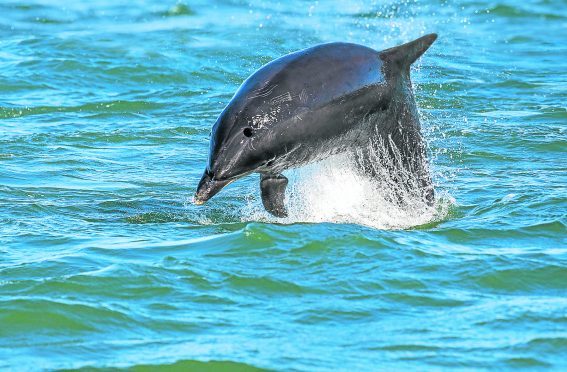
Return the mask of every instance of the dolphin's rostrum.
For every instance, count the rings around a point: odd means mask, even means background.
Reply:
[[[287,215],[284,199],[288,179],[281,172],[342,152],[357,150],[357,163],[363,170],[376,178],[380,175],[365,165],[365,150],[380,142],[386,149],[386,155],[399,160],[387,163],[394,168],[386,170],[394,177],[401,171],[413,175],[414,182],[408,182],[406,178],[398,180],[403,186],[418,185],[420,194],[429,204],[433,202],[433,192],[410,79],[410,65],[424,53],[437,38],[437,34],[429,34],[409,43],[378,52],[365,46],[347,43],[328,43],[286,55],[267,64],[254,73],[243,83],[217,120],[212,129],[208,162],[195,196],[195,204],[204,203],[232,181],[254,172],[260,173],[262,202],[267,211],[280,218]]]

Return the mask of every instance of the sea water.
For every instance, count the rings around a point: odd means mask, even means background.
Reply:
[[[202,1],[89,1],[5,0],[0,3],[0,368],[19,370],[130,367],[140,370],[164,368],[231,370],[240,369],[323,370],[567,368],[567,133],[567,2],[559,0],[435,1]],[[236,181],[200,208],[190,202],[206,163],[210,128],[241,82],[262,65],[289,52],[331,41],[354,42],[381,50],[433,32],[440,37],[413,67],[411,73],[437,196],[434,207],[415,204],[400,209],[388,202],[388,193],[354,170],[347,154],[287,173],[289,218],[277,219],[262,210],[257,174]]]

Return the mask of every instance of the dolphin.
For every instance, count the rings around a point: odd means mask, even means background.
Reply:
[[[385,171],[404,187],[418,188],[418,192],[430,206],[435,198],[429,173],[425,147],[410,79],[410,67],[436,40],[437,34],[429,34],[408,43],[381,51],[357,44],[338,42],[322,44],[283,56],[263,66],[244,81],[212,127],[207,165],[196,191],[194,202],[198,205],[203,204],[231,182],[252,173],[259,173],[262,202],[266,210],[276,217],[288,216],[284,200],[288,179],[283,175],[283,171],[323,159],[329,156],[349,151],[356,154],[357,163],[363,171],[374,177],[380,177],[380,172],[365,159],[378,143],[385,149],[385,157],[391,158]],[[395,178],[400,172],[412,175],[411,180],[406,177]]]

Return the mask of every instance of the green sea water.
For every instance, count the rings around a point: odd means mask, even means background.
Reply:
[[[567,2],[561,0],[381,1],[302,1],[176,0],[93,1],[1,0],[0,5],[0,370],[34,370],[128,368],[145,372],[161,368],[181,370],[340,370],[567,369]],[[269,216],[261,206],[257,175],[235,182],[202,207],[192,205],[192,196],[206,163],[210,128],[241,82],[263,64],[287,53],[324,42],[348,40],[381,50],[435,31],[440,38],[411,70],[438,198],[435,209],[396,209],[366,190],[349,172],[348,160],[335,158],[290,173],[290,217],[282,220]]]

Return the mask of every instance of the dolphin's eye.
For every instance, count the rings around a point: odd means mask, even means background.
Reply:
[[[248,137],[252,137],[253,133],[253,132],[252,128],[248,127],[247,127],[243,129],[243,132],[244,136]]]

